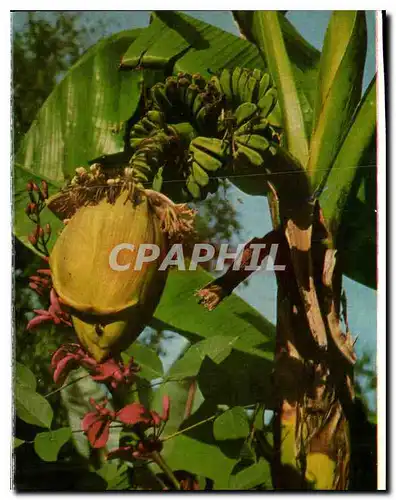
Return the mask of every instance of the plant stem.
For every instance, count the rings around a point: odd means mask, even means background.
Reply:
[[[156,451],[151,454],[154,461],[163,471],[168,477],[171,481],[177,490],[181,490],[180,484],[179,483],[173,472],[169,467],[159,452]]]
[[[182,434],[192,429],[212,420],[213,420],[219,416],[221,414],[215,414],[208,418],[190,426],[183,429],[163,438],[162,441],[166,441],[177,436],[178,435]]]
[[[74,384],[85,378],[90,376],[90,374],[88,374],[83,376],[78,378],[79,379],[74,380],[67,384],[45,395],[44,398],[47,398],[53,395]]]

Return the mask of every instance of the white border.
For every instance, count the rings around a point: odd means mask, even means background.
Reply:
[[[378,200],[377,204],[378,216],[378,279],[377,302],[377,373],[378,377],[377,398],[377,418],[378,424],[377,429],[378,451],[378,490],[386,489],[387,480],[386,475],[386,451],[387,447],[386,436],[386,403],[387,399],[386,388],[386,344],[385,340],[386,326],[386,214],[386,139],[384,94],[385,95],[383,48],[383,26],[381,13],[377,12],[376,21],[376,33],[377,49],[376,53],[377,69],[377,166],[378,170],[377,185]]]

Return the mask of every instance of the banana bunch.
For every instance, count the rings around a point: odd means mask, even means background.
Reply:
[[[174,136],[168,134],[163,130],[159,130],[154,136],[143,138],[129,161],[128,170],[130,179],[138,183],[146,184],[152,182],[154,177],[160,168],[161,168],[168,162],[167,153],[170,146],[175,139]]]
[[[275,102],[271,100],[271,105],[261,108],[256,104],[249,102],[245,102],[237,107],[234,114],[235,124],[236,128],[233,137],[233,153],[234,165],[237,165],[245,171],[250,171],[262,167],[269,154],[275,151],[274,147],[274,135],[267,118],[269,113],[272,111]]]
[[[240,169],[242,174],[259,174],[267,172],[264,166],[271,156],[275,155],[280,141],[281,122],[276,90],[273,86],[269,74],[257,69],[236,68],[232,70],[226,68],[206,81],[201,75],[181,72],[168,78],[162,83],[156,83],[150,90],[150,111],[132,127],[129,142],[134,152],[129,164],[129,171],[135,181],[152,184],[154,189],[161,189],[165,177],[183,182],[184,186],[182,190],[188,198],[201,199],[217,188],[218,181],[214,178],[214,173],[231,166]],[[185,152],[177,157],[170,148],[171,138],[179,140],[179,148]]]
[[[219,93],[223,94],[228,108],[235,109],[243,103],[253,103],[257,105],[262,116],[268,117],[269,122],[271,123],[271,119],[270,115],[276,104],[277,98],[276,90],[273,86],[269,73],[264,73],[257,69],[252,70],[244,68],[237,67],[232,70],[224,68],[219,76],[213,76],[209,82],[217,89]],[[279,116],[277,115],[275,125],[280,126],[279,121]]]
[[[200,74],[191,75],[187,73],[180,72],[177,76],[168,77],[164,83],[158,83],[151,88],[151,96],[154,108],[164,113],[167,123],[188,121],[192,123],[200,135],[212,135],[216,133],[217,120],[218,116],[221,111],[222,96],[214,86],[206,81]]]
[[[161,131],[167,131],[167,126],[165,118],[165,114],[158,110],[154,109],[148,111],[144,117],[135,124],[131,128],[129,143],[134,151],[141,143],[145,139],[153,136],[157,133]]]
[[[212,177],[212,176],[227,165],[232,160],[231,149],[231,145],[229,141],[223,141],[216,138],[198,137],[191,141],[189,149],[189,160],[190,170],[186,180],[186,187],[190,196],[195,199],[202,199],[206,196],[208,192],[214,192],[218,186],[218,181]]]

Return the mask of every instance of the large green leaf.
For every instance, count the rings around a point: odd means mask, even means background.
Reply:
[[[206,356],[210,357],[214,362],[219,363],[223,361],[227,356],[231,354],[233,344],[234,344],[238,337],[230,338],[227,336],[218,335],[199,342],[193,345],[186,351],[182,357],[173,364],[168,373],[167,378],[175,379],[179,379],[196,376],[200,369],[202,363]]]
[[[206,338],[220,335],[233,338],[238,337],[233,344],[233,349],[248,353],[253,353],[257,356],[269,360],[273,358],[271,354],[274,345],[275,331],[274,326],[251,306],[235,294],[231,295],[213,311],[209,311],[199,304],[197,299],[194,295],[194,291],[201,288],[212,280],[212,276],[199,267],[194,271],[180,271],[172,270],[169,275],[164,293],[156,310],[153,322],[154,327],[178,332],[194,343]]]
[[[183,71],[193,73],[198,72],[208,78],[212,72],[219,71],[225,67],[243,66],[250,68],[259,68],[264,69],[265,66],[255,46],[247,41],[237,37],[220,29],[181,13],[169,11],[160,11],[152,14],[152,23],[131,45],[124,56],[122,62],[122,67],[134,69],[138,67],[149,68],[165,67],[168,73]]]
[[[336,246],[342,256],[344,272],[350,277],[372,288],[376,287],[376,171],[375,165],[376,101],[376,78],[374,77],[368,88],[355,116],[352,124],[338,153],[326,182],[325,187],[320,196],[320,202],[325,217],[329,222],[331,230],[336,239]]]
[[[16,158],[17,164],[34,173],[56,182],[60,182],[72,176],[76,167],[101,154],[110,154],[122,150],[123,123],[132,116],[137,106],[140,96],[139,88],[141,76],[138,72],[119,72],[119,63],[123,53],[141,30],[133,30],[119,33],[101,41],[89,50],[71,69],[51,94],[41,109],[23,141]]]
[[[330,168],[361,97],[363,74],[366,56],[367,37],[365,16],[365,12],[347,11],[335,11],[332,15],[325,37],[320,66],[317,95],[315,106],[314,127],[312,135],[308,168],[314,179],[314,186],[317,186]]]
[[[49,96],[22,142],[14,163],[14,233],[24,244],[28,244],[27,235],[34,228],[24,212],[29,199],[26,190],[26,182],[31,179],[37,182],[41,179],[49,181],[50,194],[58,190],[64,180],[72,176],[75,168],[100,155],[121,151],[123,147],[124,124],[136,110],[140,97],[140,85],[141,75],[137,72],[123,72],[118,70],[122,54],[142,30],[133,30],[119,33],[101,41],[93,47],[77,62]],[[42,214],[42,225],[49,222],[55,235],[62,225],[47,209]]]
[[[245,411],[242,407],[236,406],[226,411],[214,421],[213,431],[216,440],[226,440],[243,439],[247,438],[250,429],[248,419]]]

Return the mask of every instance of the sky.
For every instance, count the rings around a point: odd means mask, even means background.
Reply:
[[[348,299],[348,316],[351,332],[359,337],[355,347],[358,354],[370,353],[374,367],[376,348],[376,292],[345,277],[344,286]],[[232,186],[227,192],[227,196],[236,208],[242,229],[238,239],[231,243],[243,243],[256,236],[262,236],[272,229],[266,198],[248,196]],[[269,272],[262,272],[251,277],[247,286],[241,286],[235,292],[244,299],[272,322],[276,320],[276,283],[273,274]],[[122,30],[148,26],[150,12],[146,11],[96,11],[82,13],[79,22],[88,27],[95,26],[103,20],[104,28],[100,36],[106,36]],[[330,17],[330,11],[289,11],[287,17],[307,40],[321,51],[326,28]],[[238,30],[229,11],[185,11],[185,13],[237,35]],[[368,46],[363,85],[365,90],[375,71],[375,11],[367,11]],[[163,360],[165,367],[169,367],[186,343],[180,336],[164,341],[167,354]],[[13,13],[13,30],[21,30],[27,18],[26,12]],[[368,394],[371,408],[375,406],[375,394]],[[43,14],[51,20],[52,12]]]

